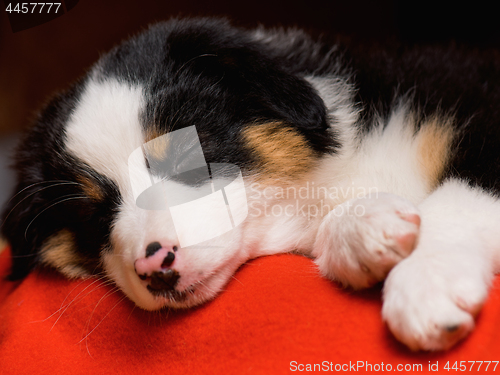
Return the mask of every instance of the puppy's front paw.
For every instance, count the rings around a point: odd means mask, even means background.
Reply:
[[[447,262],[437,259],[414,254],[397,265],[390,273],[385,283],[384,290],[384,303],[382,312],[383,318],[387,323],[389,328],[395,336],[413,350],[444,350],[449,348],[469,334],[474,329],[474,315],[478,313],[486,298],[488,289],[487,266],[480,261],[461,259],[451,259]]]
[[[410,202],[393,194],[379,193],[363,198],[350,200],[338,206],[325,217],[319,229],[313,251],[317,263],[323,275],[358,289],[370,286],[384,279],[392,267],[411,253],[415,246],[418,238],[420,222],[420,217],[417,208]]]

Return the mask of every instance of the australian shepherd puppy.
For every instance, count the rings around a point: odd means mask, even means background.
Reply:
[[[485,300],[494,274],[500,268],[500,60],[497,52],[465,53],[458,48],[423,48],[363,49],[315,40],[299,30],[240,30],[221,20],[199,19],[162,22],[116,47],[98,61],[83,78],[48,102],[19,146],[14,160],[19,184],[4,212],[2,233],[12,245],[13,263],[10,279],[21,279],[37,266],[53,267],[71,279],[105,273],[138,306],[148,310],[191,307],[215,298],[241,264],[254,257],[293,251],[312,257],[324,276],[359,290],[385,280],[383,316],[393,334],[412,349],[436,350],[448,348],[472,331],[475,317]]]

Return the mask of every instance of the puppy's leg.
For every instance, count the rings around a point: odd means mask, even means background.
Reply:
[[[376,193],[363,198],[350,200],[338,206],[324,218],[319,228],[313,250],[317,265],[324,276],[355,288],[367,287],[384,279],[392,267],[410,254],[414,247],[418,237],[420,222],[419,210],[410,202],[398,196],[387,193]]]
[[[467,335],[474,327],[474,316],[480,309],[484,302],[495,271],[499,271],[500,245],[500,201],[478,188],[471,188],[456,179],[445,183],[433,193],[419,206],[422,217],[421,231],[418,245],[411,255],[394,267],[387,278],[384,289],[383,317],[396,337],[414,350],[439,350],[448,348]]]

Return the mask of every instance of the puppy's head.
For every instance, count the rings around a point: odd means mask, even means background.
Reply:
[[[103,275],[111,279],[140,307],[151,310],[163,307],[190,307],[214,297],[235,271],[252,253],[243,240],[246,198],[243,180],[270,170],[245,136],[252,127],[272,123],[268,131],[259,131],[267,145],[277,139],[273,133],[292,135],[313,159],[334,148],[326,121],[323,102],[310,86],[282,63],[286,57],[273,54],[251,34],[230,27],[225,21],[200,20],[175,20],[154,26],[144,33],[118,46],[100,60],[87,75],[70,89],[50,101],[20,145],[16,155],[18,182],[16,192],[4,211],[3,235],[11,242],[13,254],[12,279],[23,278],[35,265],[51,266],[69,277]],[[295,148],[290,148],[289,155],[278,154],[291,161]]]

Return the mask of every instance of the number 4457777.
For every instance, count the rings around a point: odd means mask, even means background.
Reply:
[[[45,13],[58,13],[61,3],[18,3],[13,7],[11,2],[9,2],[5,10],[6,12],[13,13],[42,13],[42,11]]]
[[[452,370],[459,371],[486,371],[490,370],[495,371],[500,361],[456,361],[453,363],[449,363],[452,361],[448,361],[443,368],[448,371]]]

